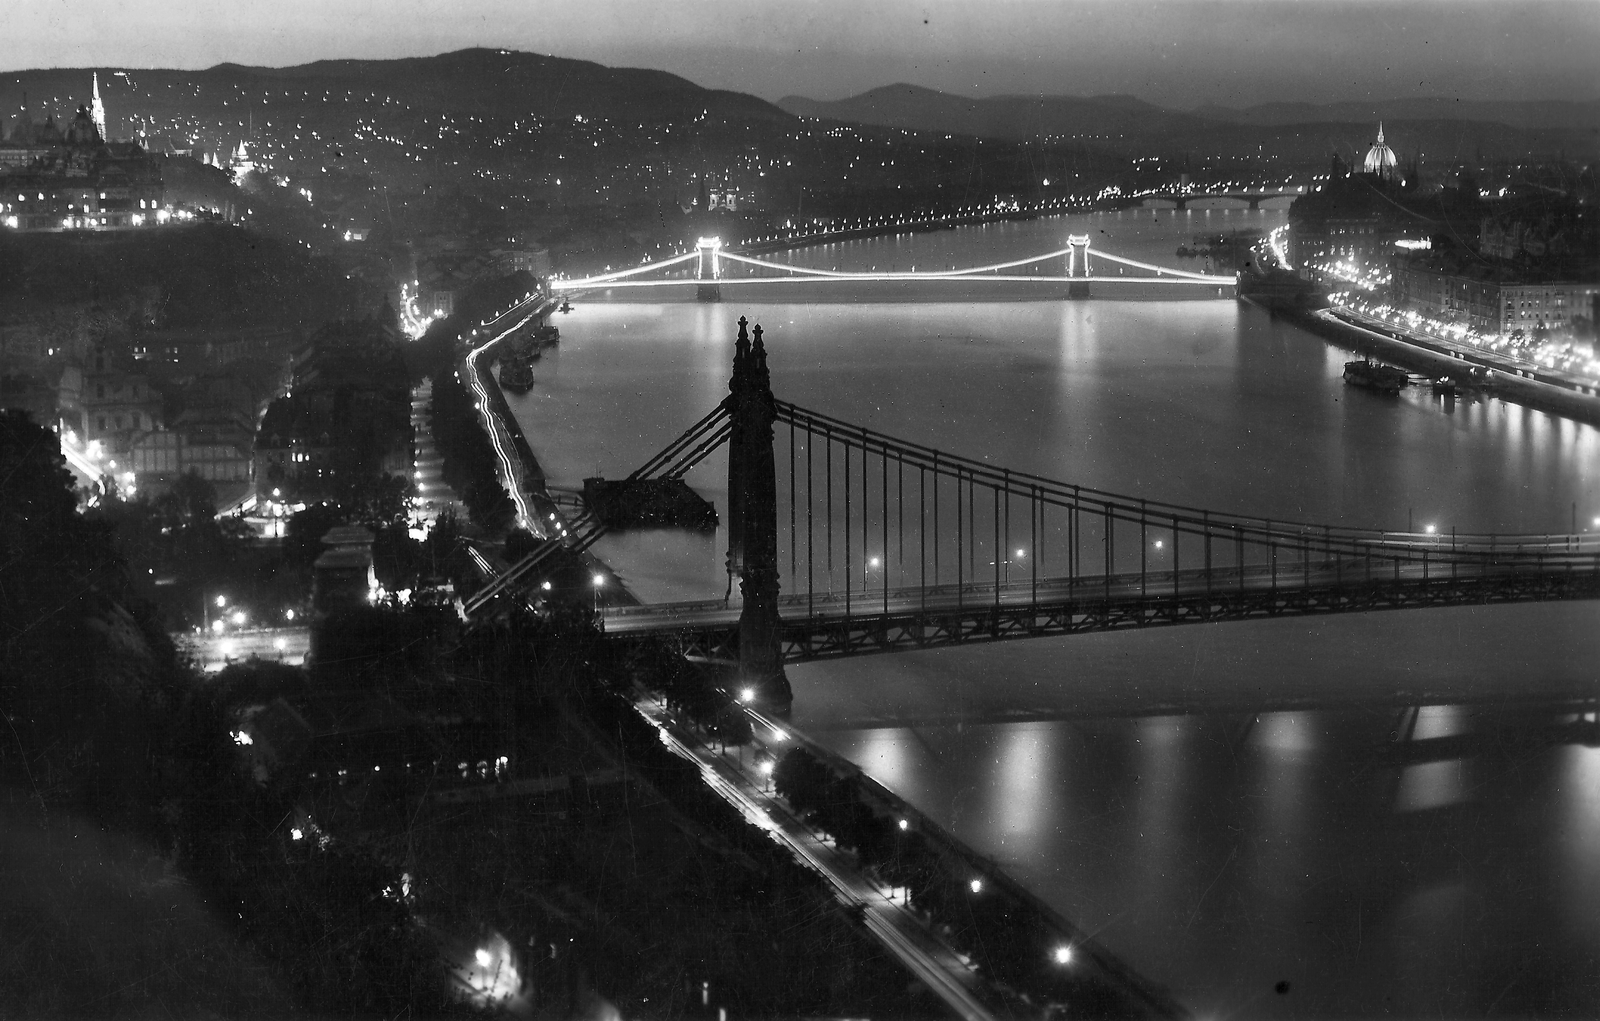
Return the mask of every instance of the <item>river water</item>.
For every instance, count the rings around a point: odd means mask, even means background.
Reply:
[[[1600,1001],[1600,748],[1569,700],[1600,691],[1600,606],[1573,603],[1442,609],[1216,625],[907,653],[791,667],[797,726],[856,762],[1021,880],[1203,1016],[1254,1017],[1590,1013]],[[1346,388],[1339,376],[1348,354],[1244,304],[1143,287],[1069,303],[1040,285],[896,285],[727,287],[722,305],[658,300],[664,291],[596,294],[559,319],[562,344],[539,364],[535,389],[509,401],[554,486],[577,488],[586,475],[625,476],[722,399],[739,316],[763,325],[779,397],[886,433],[1055,479],[1215,510],[1356,526],[1474,531],[1565,531],[1600,517],[1600,431],[1494,400],[1444,401],[1417,387],[1396,400]],[[1201,270],[1172,253],[1196,234],[1277,227],[1283,212],[1198,211],[1075,216],[849,242],[773,257],[830,269],[976,266],[1060,249],[1071,232],[1123,257]],[[644,600],[721,597],[723,538],[648,532],[606,538],[597,551]],[[714,456],[687,477],[726,513],[725,460]]]

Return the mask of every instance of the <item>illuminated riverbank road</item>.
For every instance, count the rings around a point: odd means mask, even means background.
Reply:
[[[1449,361],[1494,370],[1498,385],[1543,386],[1556,393],[1593,398],[1600,397],[1600,380],[1556,369],[1506,351],[1489,349],[1447,336],[1428,336],[1348,307],[1319,311],[1314,314],[1324,321],[1362,332],[1380,341],[1409,347],[1448,361],[1443,368],[1449,372]],[[1590,406],[1600,409],[1600,402]]]
[[[535,292],[483,324],[475,332],[481,340],[467,355],[463,364],[466,374],[464,381],[473,393],[482,425],[490,439],[500,464],[503,480],[517,510],[517,524],[539,538],[550,538],[547,516],[539,514],[528,496],[537,485],[527,478],[522,460],[517,454],[505,423],[509,416],[496,413],[497,405],[504,401],[497,389],[492,393],[483,377],[487,370],[481,360],[494,345],[542,320],[554,306],[554,299]]]
[[[696,287],[702,297],[716,296],[723,287],[790,286],[823,283],[911,283],[932,285],[926,291],[931,300],[953,287],[977,284],[1033,284],[1061,286],[1072,296],[1088,297],[1090,285],[1115,291],[1125,286],[1170,285],[1186,292],[1195,287],[1213,289],[1218,297],[1234,297],[1235,277],[1192,272],[1135,260],[1092,248],[1089,234],[1069,236],[1067,247],[1011,261],[963,268],[893,272],[831,270],[771,261],[723,250],[720,239],[703,238],[697,251],[621,271],[552,282],[552,287],[564,295],[599,289]],[[1118,269],[1117,276],[1094,271],[1095,260]]]
[[[979,983],[974,972],[957,954],[930,933],[924,924],[900,899],[896,899],[861,874],[852,856],[822,838],[792,815],[779,799],[722,756],[678,738],[661,706],[641,701],[638,708],[658,728],[664,743],[675,753],[699,765],[706,783],[746,818],[792,852],[800,862],[827,879],[842,903],[861,908],[866,929],[891,953],[965,1021],[990,1021],[994,1016],[975,993]]]
[[[310,631],[303,627],[228,629],[204,633],[182,632],[173,634],[175,644],[194,659],[207,674],[219,671],[231,664],[255,659],[299,665],[304,662],[310,648]]]

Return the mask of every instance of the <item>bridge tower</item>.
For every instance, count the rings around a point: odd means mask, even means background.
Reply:
[[[697,242],[699,257],[697,264],[697,299],[701,301],[715,302],[720,300],[720,288],[717,282],[720,278],[720,263],[719,254],[721,246],[720,237],[701,237]]]
[[[1090,275],[1088,250],[1091,238],[1086,234],[1069,235],[1068,277],[1084,279],[1073,279],[1068,285],[1068,297],[1074,299],[1090,297],[1090,286],[1087,279]]]
[[[779,626],[778,598],[779,592],[774,424],[777,414],[760,326],[754,326],[752,344],[744,316],[740,318],[728,403],[731,429],[729,440],[729,532],[728,571],[739,575],[742,604],[739,626],[739,687],[750,690],[756,702],[781,711],[787,710],[794,697],[783,668]]]

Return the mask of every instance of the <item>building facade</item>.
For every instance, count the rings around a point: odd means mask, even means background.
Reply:
[[[103,129],[105,110],[99,99],[96,79],[94,110],[80,105],[72,121],[61,129],[52,118],[36,124],[25,109],[0,146],[0,225],[16,230],[116,229],[163,223],[173,214],[165,206],[160,164],[135,143],[107,141]]]

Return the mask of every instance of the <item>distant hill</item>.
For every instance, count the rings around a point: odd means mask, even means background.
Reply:
[[[1600,131],[1600,101],[1478,101],[1435,97],[1327,104],[1289,103],[1269,103],[1238,109],[1207,104],[1192,111],[1196,116],[1240,124],[1275,126],[1290,124],[1385,121],[1474,121],[1496,123],[1523,130]]]
[[[553,154],[557,146],[569,146],[567,160],[577,158],[576,148],[619,139],[621,129],[683,137],[689,127],[716,129],[728,125],[793,123],[793,118],[765,100],[738,93],[706,89],[672,74],[527,53],[479,48],[427,57],[386,60],[332,60],[281,69],[225,64],[198,71],[159,69],[98,69],[109,134],[115,138],[145,137],[147,146],[226,157],[243,140],[257,153],[275,154],[278,170],[340,171],[399,180],[423,175],[470,178],[473,170],[504,162],[514,149],[529,152],[528,141]],[[0,108],[6,128],[26,100],[34,118],[67,118],[90,97],[93,68],[0,72]],[[495,167],[505,180],[522,174],[527,168]]]
[[[780,99],[778,106],[795,115],[857,123],[1021,141],[1049,135],[1120,134],[1132,123],[1141,131],[1193,126],[1194,118],[1180,112],[1165,110],[1131,96],[1002,96],[985,99],[972,99],[899,82],[843,100],[826,102],[791,96]]]
[[[1372,104],[1272,104],[1240,110],[1209,106],[1188,112],[1166,109],[1129,96],[1000,96],[975,100],[903,83],[875,89],[843,100],[823,102],[796,96],[784,97],[778,105],[794,115],[855,123],[1019,141],[1073,138],[1128,156],[1187,151],[1239,156],[1261,151],[1285,158],[1320,158],[1335,150],[1347,154],[1370,143],[1375,122],[1383,120],[1395,149],[1443,158],[1567,152],[1571,156],[1592,155],[1600,148],[1600,103],[1455,102],[1446,100],[1401,100]]]
[[[285,113],[331,112],[328,108],[347,105],[359,94],[381,96],[389,107],[407,107],[413,112],[442,111],[505,115],[637,117],[659,121],[691,120],[706,114],[735,118],[786,119],[784,112],[755,96],[703,88],[681,77],[656,70],[607,67],[593,62],[512,51],[475,48],[428,57],[381,60],[329,60],[279,69],[226,63],[202,70],[71,68],[0,72],[0,108],[9,114],[19,108],[26,90],[37,117],[48,110],[60,118],[89,99],[92,72],[98,71],[112,135],[130,134],[138,125],[128,114],[159,119],[170,109],[180,110],[200,128],[249,127],[249,117],[271,118],[277,108]],[[265,104],[255,97],[272,96]]]

